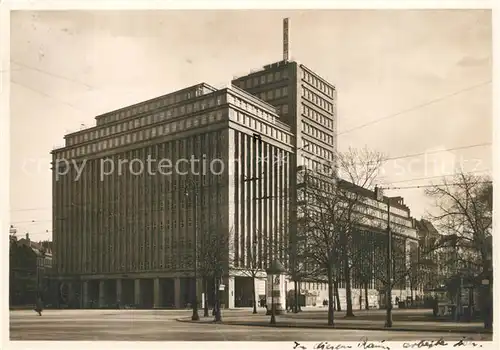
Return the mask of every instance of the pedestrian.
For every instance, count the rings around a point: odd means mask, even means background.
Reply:
[[[432,299],[433,311],[433,316],[436,317],[438,316],[439,312],[439,305],[437,297],[435,297]]]
[[[41,297],[39,296],[37,296],[36,303],[34,311],[38,313],[39,316],[42,316],[43,307],[43,303]]]

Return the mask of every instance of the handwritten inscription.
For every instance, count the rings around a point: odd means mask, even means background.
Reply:
[[[449,344],[442,338],[438,339],[440,340],[421,340],[417,342],[413,343],[405,343],[403,344],[403,348],[432,348],[438,346],[446,346]]]
[[[321,342],[319,343],[314,345],[313,349],[324,350],[333,350],[346,349],[350,349],[353,347],[349,345],[337,344],[331,344],[327,342]]]
[[[435,347],[443,346],[447,346],[450,344],[443,339],[445,338],[441,338],[437,340],[421,340],[417,342],[411,343],[403,343],[403,348],[427,348],[429,349]],[[456,343],[452,343],[454,347],[469,346],[476,347],[482,347],[482,345],[474,342],[469,338],[464,337]]]
[[[383,340],[379,342],[369,342],[367,337],[361,339],[360,343],[358,343],[358,348],[369,349],[381,349],[390,350],[390,347],[384,344],[385,340]]]
[[[466,337],[463,337],[463,338],[452,346],[456,347],[467,346],[478,347],[482,347],[482,345],[475,342],[470,338]]]
[[[462,339],[456,342],[448,342],[443,338],[436,340],[421,340],[414,342],[407,342],[403,343],[403,348],[408,349],[428,349],[451,345],[455,347],[471,346],[472,347],[482,347],[482,345],[475,342],[470,338],[464,336]],[[367,337],[363,337],[357,344],[357,348],[362,349],[376,349],[391,350],[390,346],[386,342],[385,340],[377,341],[369,341]],[[332,344],[326,341],[324,341],[313,345],[312,350],[333,350],[352,349],[353,345],[341,344]],[[294,344],[293,349],[298,350],[308,350],[308,347],[295,341]]]

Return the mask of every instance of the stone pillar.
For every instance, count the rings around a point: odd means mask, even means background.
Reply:
[[[82,308],[87,308],[88,306],[88,286],[89,282],[87,281],[83,281],[82,288]]]
[[[225,291],[226,299],[225,308],[234,309],[235,307],[235,281],[233,276],[224,279],[225,285]]]
[[[259,301],[260,303],[259,296],[260,286],[261,284],[259,279],[258,278],[254,278],[253,281],[255,291],[255,295],[253,297],[255,301],[258,310],[259,306]],[[253,306],[253,300],[252,302],[252,308]]]
[[[135,279],[134,282],[134,304],[136,304],[138,306],[142,306],[141,299],[141,280],[139,279]]]
[[[181,281],[179,277],[175,277],[177,278],[174,278],[174,298],[175,308],[181,308]]]
[[[116,282],[116,303],[117,303],[120,308],[122,304],[122,281],[121,279],[117,279]]]
[[[153,282],[154,282],[154,308],[158,308],[161,307],[161,301],[160,280],[159,278],[155,278]]]
[[[105,282],[104,280],[100,280],[99,283],[99,293],[98,304],[99,308],[105,307],[104,306],[106,300],[105,295]]]

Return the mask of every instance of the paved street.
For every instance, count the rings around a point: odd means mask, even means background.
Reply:
[[[276,328],[254,326],[220,325],[205,323],[196,324],[175,321],[176,319],[187,318],[192,313],[188,310],[46,310],[41,318],[32,310],[10,311],[10,334],[11,340],[112,340],[135,341],[266,341],[359,341],[363,336],[371,340],[402,341],[406,340],[437,339],[443,336],[445,340],[460,340],[465,334],[456,334],[445,332],[416,332],[327,329],[318,329]],[[260,317],[251,314],[250,308],[241,310],[224,310],[223,317],[245,318]],[[482,336],[471,334],[471,338],[477,340],[491,340],[491,335]]]

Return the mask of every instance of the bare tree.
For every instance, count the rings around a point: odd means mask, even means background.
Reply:
[[[310,276],[326,275],[328,287],[328,325],[334,326],[333,289],[333,280],[334,272],[339,265],[339,251],[338,253],[339,239],[338,232],[332,224],[337,222],[339,209],[343,204],[329,200],[325,200],[324,191],[334,191],[334,185],[326,181],[318,180],[317,178],[311,179],[306,174],[307,186],[305,190],[301,195],[304,201],[300,207],[299,220],[302,227],[301,238],[297,243],[297,248],[304,252],[301,255],[307,271]]]
[[[255,286],[256,280],[260,278],[263,271],[262,267],[262,263],[259,258],[258,251],[258,243],[261,235],[259,235],[260,231],[256,230],[252,238],[252,241],[248,250],[247,251],[248,262],[245,268],[240,271],[244,276],[252,278],[252,296],[253,314],[257,314],[257,305],[256,290]]]
[[[198,243],[198,259],[199,265],[198,269],[203,279],[203,287],[205,296],[204,305],[204,316],[208,317],[208,288],[209,280],[213,281],[214,291],[214,299],[215,321],[221,321],[219,284],[221,284],[221,279],[229,273],[229,267],[232,260],[232,255],[230,247],[230,240],[232,229],[228,232],[222,231],[215,225],[210,225],[199,238]]]
[[[376,259],[373,248],[373,235],[371,232],[361,231],[357,240],[357,247],[358,251],[355,257],[355,261],[353,263],[353,275],[359,283],[364,292],[365,298],[365,303],[364,308],[368,311],[369,305],[368,292],[370,285],[374,279],[374,271],[373,267]]]
[[[446,239],[442,240],[439,246],[448,246],[455,250],[456,267],[466,268],[474,277],[492,280],[492,206],[493,186],[490,178],[486,176],[477,176],[461,172],[451,179],[443,179],[440,184],[434,185],[426,191],[427,195],[435,200],[439,213],[435,215],[430,215],[432,219],[438,226],[442,233],[446,235]],[[485,328],[492,328],[492,305],[491,288],[483,287],[482,291],[483,295],[481,308],[483,312]]]
[[[356,150],[351,148],[347,152],[338,154],[336,168],[339,173],[333,176],[325,176],[319,172],[306,170],[300,195],[304,198],[299,207],[301,219],[304,223],[304,242],[303,247],[305,259],[309,261],[307,268],[325,276],[328,282],[329,302],[328,322],[333,326],[333,293],[340,279],[345,282],[346,290],[347,311],[346,316],[354,316],[352,306],[352,294],[351,281],[353,264],[360,260],[357,245],[357,233],[362,226],[369,224],[368,207],[366,203],[368,190],[372,187],[383,161],[383,156],[377,152],[373,152],[366,149]],[[341,276],[335,276],[335,271],[341,271]]]
[[[346,290],[346,317],[354,316],[352,304],[352,268],[354,263],[360,260],[358,256],[365,254],[357,247],[357,243],[359,236],[359,228],[368,224],[370,220],[368,213],[366,190],[371,190],[378,175],[385,158],[381,153],[364,148],[359,150],[350,148],[346,152],[337,154],[337,165],[339,172],[339,177],[345,180],[339,180],[335,195],[339,197],[345,204],[343,218],[346,224],[341,226],[340,237],[340,246],[341,264]]]

